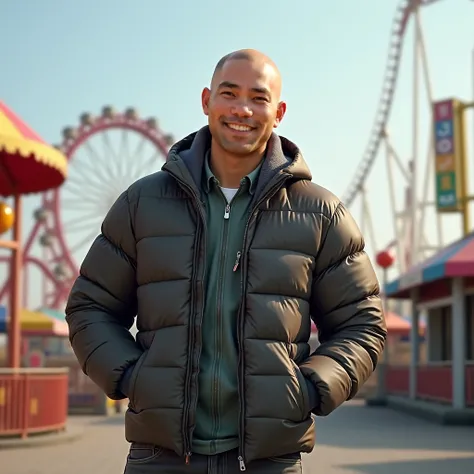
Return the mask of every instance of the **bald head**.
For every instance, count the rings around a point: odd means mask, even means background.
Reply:
[[[279,99],[280,96],[282,83],[280,71],[272,59],[260,51],[253,49],[241,49],[227,54],[220,59],[216,65],[213,74],[211,82],[211,88],[213,87],[216,77],[229,61],[238,60],[245,60],[254,63],[262,68],[267,70],[273,77],[273,83],[275,86],[275,92]]]

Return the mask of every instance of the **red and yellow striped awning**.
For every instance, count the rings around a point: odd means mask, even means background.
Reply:
[[[26,194],[40,192],[60,186],[65,180],[67,173],[67,158],[58,150],[44,142],[41,137],[9,109],[5,104],[0,101],[0,195],[7,197],[16,194]]]

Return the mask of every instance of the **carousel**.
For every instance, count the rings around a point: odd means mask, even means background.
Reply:
[[[66,369],[43,369],[21,368],[21,334],[20,330],[22,265],[22,202],[23,196],[59,187],[65,181],[67,173],[67,159],[63,154],[49,145],[10,109],[0,101],[0,197],[0,234],[12,233],[10,239],[0,240],[0,248],[11,250],[10,268],[11,284],[8,307],[7,342],[7,368],[0,368],[0,442],[6,437],[26,437],[30,434],[63,430],[66,424],[67,409],[68,378]]]

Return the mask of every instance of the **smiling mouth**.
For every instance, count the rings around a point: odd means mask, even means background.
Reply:
[[[235,131],[240,132],[249,132],[253,130],[254,130],[254,128],[247,125],[239,124],[226,123],[225,125],[229,128]]]

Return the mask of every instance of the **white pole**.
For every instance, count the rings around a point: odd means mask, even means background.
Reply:
[[[393,225],[397,259],[396,263],[399,273],[401,274],[405,272],[405,267],[404,242],[403,235],[401,235],[399,227],[399,221],[397,208],[394,181],[394,175],[392,165],[392,148],[390,144],[388,132],[384,132],[384,138],[386,153],[386,163],[390,202],[392,210],[392,221]]]
[[[364,187],[363,196],[365,220],[367,225],[367,229],[368,235],[370,239],[373,253],[379,251],[375,237],[375,232],[372,219],[368,202],[367,193]]]
[[[417,18],[419,14],[419,9],[415,6],[414,15],[415,20],[414,27],[414,33],[413,70],[413,118],[412,157],[412,171],[411,194],[411,244],[410,263],[412,267],[417,263],[418,257],[418,221],[417,217],[418,203],[417,183],[418,173],[417,166],[418,156],[418,97],[419,75],[418,53],[419,51],[419,34],[417,26]]]
[[[433,124],[430,122],[430,128],[425,177],[422,205],[423,209],[420,218],[420,229],[424,230],[425,215],[429,200],[428,195],[429,185],[432,179],[434,179],[434,158],[435,154],[434,149],[434,133]],[[430,77],[425,42],[422,28],[420,15],[416,15],[415,19],[418,37],[419,52],[421,59],[424,79],[429,107],[431,107],[433,102],[433,89]],[[441,214],[436,212],[438,248],[443,247],[443,234]],[[428,231],[428,235],[432,232]]]

